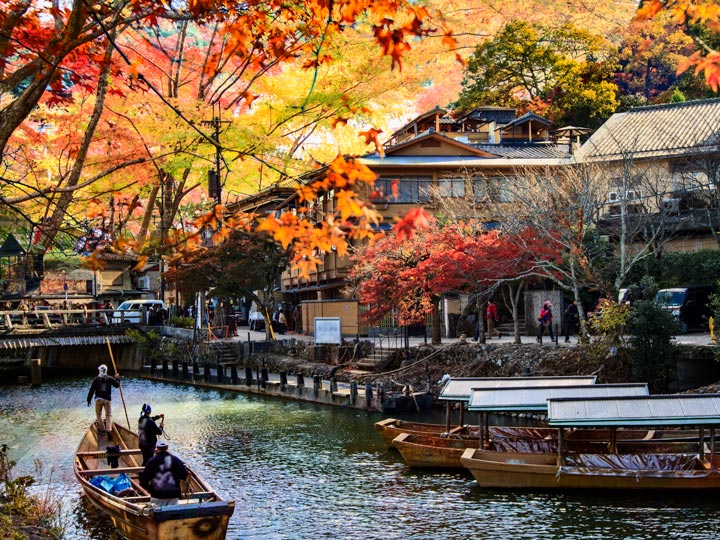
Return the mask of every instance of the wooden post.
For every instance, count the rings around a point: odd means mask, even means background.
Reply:
[[[445,432],[449,434],[450,428],[451,408],[451,404],[449,400],[446,403],[446,427]]]
[[[564,430],[561,426],[558,430],[558,467],[561,467],[563,464],[563,458],[564,436]]]
[[[31,386],[39,386],[41,383],[41,359],[31,359]]]

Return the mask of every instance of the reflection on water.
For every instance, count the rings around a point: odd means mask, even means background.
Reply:
[[[226,496],[236,501],[236,511],[230,522],[228,538],[293,540],[346,538],[436,540],[511,537],[515,540],[544,538],[583,539],[715,539],[720,525],[720,500],[707,494],[587,493],[519,492],[508,490],[480,490],[468,474],[409,470],[396,452],[385,449],[373,426],[380,415],[226,392],[181,387],[129,378],[123,382],[124,395],[133,429],[143,403],[150,402],[155,413],[165,413],[170,449],[182,457]],[[44,463],[42,476],[62,501],[69,520],[68,540],[120,540],[106,521],[82,496],[72,473],[72,455],[94,413],[85,403],[90,378],[47,382],[39,388],[0,387],[0,443],[8,444],[21,472],[33,472],[36,458]],[[120,396],[115,393],[114,420],[126,423]]]

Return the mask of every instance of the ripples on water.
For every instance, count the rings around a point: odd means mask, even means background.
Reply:
[[[407,469],[397,453],[385,449],[373,426],[382,416],[348,410],[130,379],[123,382],[124,395],[133,429],[143,403],[150,401],[156,414],[164,411],[171,449],[195,468],[223,494],[237,502],[227,539],[379,539],[445,540],[507,538],[515,540],[558,539],[581,540],[718,539],[720,528],[720,502],[716,495],[700,494],[666,495],[624,492],[610,494],[530,492],[479,489],[468,474],[418,471]],[[72,455],[95,411],[85,405],[89,378],[48,382],[37,389],[0,387],[0,443],[9,444],[19,472],[34,473],[36,460],[41,460],[42,489],[49,489],[61,498],[69,519],[68,540],[119,540],[107,523],[81,496],[72,472]],[[114,393],[114,420],[126,423],[118,391]]]

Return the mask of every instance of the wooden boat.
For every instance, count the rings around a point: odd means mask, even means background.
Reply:
[[[99,434],[94,422],[84,436],[75,455],[74,470],[77,479],[91,503],[110,517],[115,527],[131,540],[187,540],[201,538],[205,540],[225,540],[229,518],[234,510],[234,501],[223,500],[198,473],[188,467],[189,476],[183,487],[183,494],[175,506],[153,507],[150,503],[150,495],[138,484],[138,477],[143,468],[140,464],[142,460],[137,434],[115,423],[111,436]],[[90,482],[92,478],[100,476],[116,477],[123,472],[130,477],[131,488],[114,495]],[[108,458],[117,457],[117,468],[107,467]],[[119,452],[108,455],[107,446],[119,446]]]
[[[480,487],[511,488],[584,489],[652,489],[675,490],[720,489],[720,461],[715,452],[715,426],[720,425],[720,395],[705,395],[612,397],[585,399],[578,398],[550,399],[548,406],[548,424],[558,430],[556,454],[544,452],[513,452],[468,448],[461,457],[461,462],[471,473]],[[701,428],[696,442],[659,440],[625,441],[611,437],[606,446],[606,451],[570,451],[566,446],[565,427],[600,427],[613,434],[616,427],[656,426],[661,427],[694,425],[711,426],[709,446]]]
[[[402,433],[393,440],[393,447],[398,450],[407,465],[414,468],[464,469],[461,457],[467,448],[479,448],[480,440],[477,435],[441,435],[426,433]],[[528,454],[547,454],[554,460],[558,450],[557,430],[552,428],[491,426],[489,429],[490,437],[488,448],[499,453]],[[663,438],[672,434],[645,430],[619,430],[616,435],[619,451],[626,453],[635,451],[639,448],[649,448],[648,443],[654,443],[653,450],[659,452],[677,452],[681,450],[694,451],[693,443],[674,444],[679,441]],[[608,451],[609,430],[580,429],[565,435],[567,448],[575,451],[604,453]],[[659,445],[660,440],[665,444]]]
[[[477,426],[459,426],[453,427],[448,431],[445,424],[423,423],[406,421],[393,418],[389,418],[375,423],[376,429],[383,439],[388,448],[395,448],[394,441],[399,435],[403,434],[434,435],[438,437],[445,433],[458,436],[465,436],[469,438],[479,438],[479,432]]]
[[[443,437],[432,435],[402,433],[393,440],[393,447],[397,449],[408,466],[415,468],[429,468],[460,469],[464,468],[460,459],[466,448],[479,448],[479,438],[475,437],[468,439]]]

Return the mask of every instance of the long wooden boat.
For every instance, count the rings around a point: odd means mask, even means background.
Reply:
[[[139,485],[138,477],[143,468],[140,464],[142,460],[137,434],[115,423],[111,435],[100,434],[93,423],[83,437],[75,456],[74,469],[75,475],[90,502],[109,517],[116,528],[130,540],[187,540],[201,538],[205,540],[225,540],[229,518],[234,510],[234,501],[224,500],[199,474],[188,467],[189,477],[183,484],[183,494],[176,505],[159,507],[153,507],[150,503],[150,495]],[[129,476],[131,487],[114,495],[91,483],[91,479],[100,476],[116,478],[123,473]],[[107,446],[119,446],[119,452],[107,454]],[[117,457],[117,468],[110,468],[107,462]]]
[[[461,457],[467,448],[479,448],[479,437],[466,435],[441,435],[426,433],[402,433],[393,440],[393,447],[398,450],[407,465],[414,468],[464,469]],[[547,454],[554,460],[558,451],[558,439],[557,430],[553,428],[491,426],[489,429],[490,437],[488,448],[498,453],[521,454]],[[629,453],[650,449],[658,453],[697,452],[697,444],[693,442],[667,438],[674,434],[665,431],[645,430],[620,430],[615,434],[618,452]],[[610,430],[605,429],[582,429],[566,434],[565,443],[567,448],[579,452],[607,453],[609,449]]]
[[[434,435],[439,437],[444,434],[448,434],[456,436],[466,436],[470,438],[479,438],[479,428],[476,426],[457,426],[453,427],[448,431],[445,424],[411,422],[392,418],[388,418],[375,423],[375,428],[381,436],[388,448],[395,448],[394,441],[399,435],[404,434]]]
[[[720,425],[720,395],[705,395],[611,397],[590,399],[572,398],[548,400],[548,424],[558,430],[556,454],[545,452],[513,452],[468,448],[461,457],[461,462],[471,473],[480,487],[511,488],[578,489],[651,489],[674,490],[720,489],[720,460],[715,450],[715,427]],[[571,451],[565,440],[565,429],[569,427],[597,427],[614,434],[617,427],[630,427],[651,426],[666,427],[671,426],[702,426],[695,442],[659,440],[630,441],[618,440],[613,436],[603,451]],[[709,445],[704,433],[708,426],[710,433]]]

